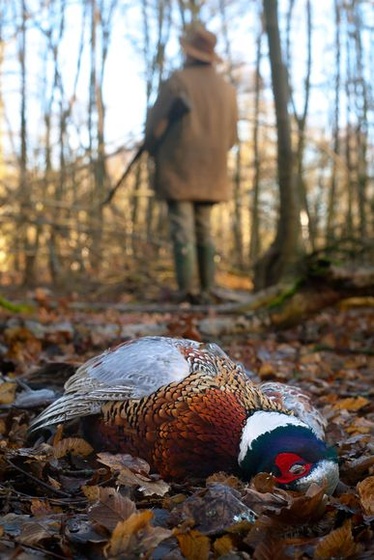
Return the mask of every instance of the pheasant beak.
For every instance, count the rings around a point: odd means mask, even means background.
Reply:
[[[339,481],[339,470],[337,462],[332,459],[325,459],[320,461],[312,467],[308,475],[297,479],[292,485],[297,490],[305,492],[312,483],[315,483],[325,489],[326,494],[331,495],[334,491]]]

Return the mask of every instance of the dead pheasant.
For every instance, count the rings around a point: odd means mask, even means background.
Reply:
[[[304,491],[313,481],[325,486],[327,492],[333,492],[338,480],[338,467],[333,453],[328,448],[313,425],[309,426],[284,406],[290,393],[289,389],[281,390],[278,384],[272,384],[263,390],[249,379],[241,366],[232,361],[217,344],[204,344],[189,340],[158,337],[144,337],[120,345],[90,360],[81,366],[65,385],[65,393],[32,422],[32,431],[81,417],[85,436],[96,448],[114,452],[125,452],[142,457],[165,478],[181,479],[189,475],[206,476],[218,470],[235,473],[248,480],[258,472],[271,472],[281,486]],[[319,413],[309,405],[309,417],[315,416],[320,427]]]

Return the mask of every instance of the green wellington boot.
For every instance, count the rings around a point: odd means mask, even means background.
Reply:
[[[176,278],[180,294],[179,295],[181,301],[190,301],[192,296],[195,261],[195,255],[194,246],[191,244],[184,244],[176,243],[173,248],[174,250],[174,258]]]
[[[199,275],[201,290],[202,295],[208,297],[214,287],[215,265],[214,261],[215,251],[213,244],[207,244],[203,245],[197,245],[197,258]]]

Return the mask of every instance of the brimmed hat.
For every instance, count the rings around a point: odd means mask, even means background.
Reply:
[[[217,62],[221,62],[222,60],[214,51],[217,41],[216,35],[208,30],[200,23],[193,23],[186,27],[184,34],[180,39],[180,43],[185,53],[191,57],[197,60],[210,63]]]

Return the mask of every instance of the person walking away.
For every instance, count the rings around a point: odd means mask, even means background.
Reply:
[[[211,214],[213,205],[231,199],[231,189],[227,175],[227,153],[237,140],[237,125],[238,113],[235,89],[216,72],[215,64],[221,61],[215,50],[217,37],[200,23],[195,23],[188,26],[180,40],[185,59],[183,68],[174,72],[161,86],[156,101],[147,116],[144,147],[155,160],[154,187],[157,196],[167,202],[176,276],[179,292],[179,302],[206,303],[211,300],[215,268],[214,260],[215,250],[211,230]],[[193,294],[194,276],[196,260],[200,285],[200,294]],[[175,107],[182,107],[176,115]]]

